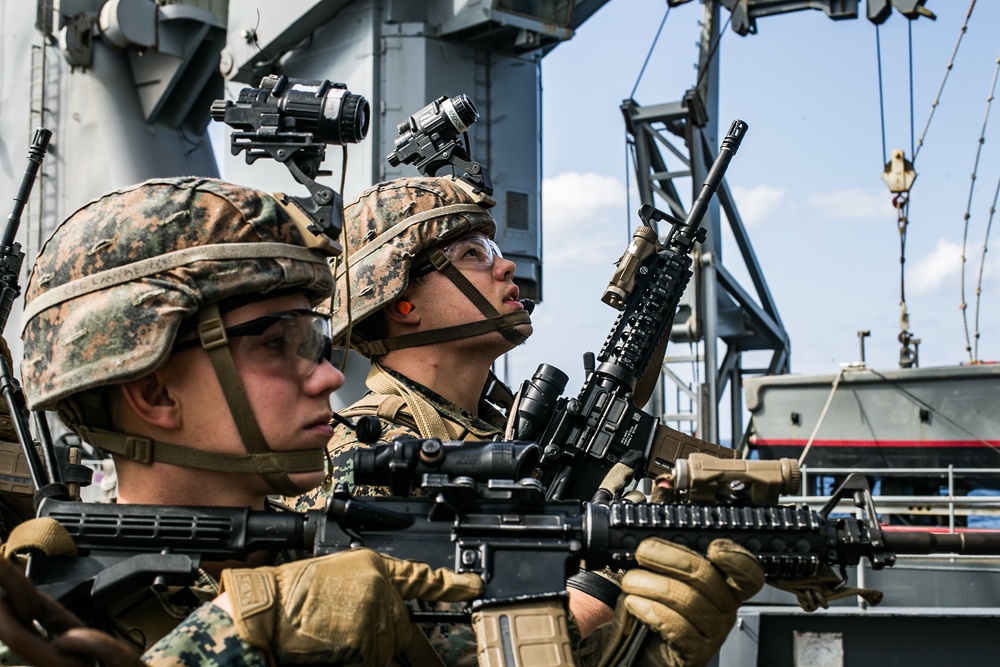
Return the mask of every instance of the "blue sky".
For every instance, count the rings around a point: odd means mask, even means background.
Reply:
[[[832,22],[822,12],[811,10],[760,19],[758,34],[742,37],[727,29],[720,46],[722,128],[738,116],[751,127],[726,175],[792,342],[793,373],[835,372],[838,364],[859,359],[857,330],[870,329],[866,360],[875,368],[896,368],[899,348],[899,235],[890,193],[880,178],[883,165],[875,27],[865,19]],[[509,379],[519,383],[543,360],[571,374],[570,393],[582,382],[581,353],[599,348],[616,314],[598,300],[627,241],[625,134],[618,105],[629,96],[666,9],[664,0],[617,0],[609,3],[543,61],[543,146],[544,302],[534,311],[535,336],[508,356]],[[960,305],[961,244],[972,173],[1000,45],[994,30],[1000,23],[1000,2],[978,2],[917,160],[907,243],[907,296],[911,329],[921,340],[921,366],[949,365],[969,360]],[[678,101],[695,82],[700,2],[673,8],[634,97],[643,106]],[[913,122],[917,139],[922,133],[970,3],[928,0],[938,19],[913,21]],[[911,149],[907,20],[896,13],[880,29],[887,148]],[[999,109],[993,109],[982,149],[971,209],[966,271],[966,299],[970,336],[975,330],[975,289],[986,228],[1000,170]],[[1000,263],[987,256],[979,315],[979,359],[1000,360]],[[728,270],[746,276],[731,243],[723,251]],[[1000,244],[997,229],[989,246]]]

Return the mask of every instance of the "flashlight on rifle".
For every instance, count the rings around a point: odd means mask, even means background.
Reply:
[[[692,453],[686,458],[679,459],[675,462],[673,472],[665,476],[670,488],[660,487],[671,498],[666,502],[679,502],[734,505],[765,505],[777,503],[780,496],[799,493],[801,481],[801,472],[797,461],[793,459],[760,460],[723,459],[702,453]]]

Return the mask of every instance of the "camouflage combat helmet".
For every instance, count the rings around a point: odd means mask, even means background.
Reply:
[[[486,210],[496,204],[490,196],[474,192],[471,186],[454,177],[411,177],[378,184],[368,189],[344,209],[344,230],[345,260],[336,269],[337,282],[333,310],[333,338],[336,343],[346,346],[349,337],[351,347],[370,357],[379,356],[393,350],[498,331],[517,345],[526,339],[514,327],[531,322],[528,313],[521,311],[500,315],[439,249],[446,242],[478,230],[493,239],[497,224]],[[453,281],[484,314],[484,321],[380,340],[367,340],[352,328],[398,298],[408,287],[413,266],[426,260]]]
[[[269,450],[250,410],[249,425],[236,420],[249,455],[238,456],[214,454],[172,444],[146,441],[89,425],[73,401],[93,389],[142,377],[163,365],[169,357],[181,324],[186,318],[197,315],[203,328],[214,316],[222,327],[218,303],[233,297],[298,289],[306,294],[314,306],[331,295],[333,282],[326,256],[305,246],[318,244],[273,196],[205,177],[156,179],[110,193],[84,206],[57,227],[39,254],[26,290],[22,329],[25,356],[20,370],[30,409],[59,409],[73,429],[95,446],[135,460],[164,462],[191,467],[263,474],[272,486],[288,491],[287,472],[323,469],[321,450],[291,459]],[[240,414],[238,402],[247,400],[237,375],[235,394],[225,382],[213,349],[210,353],[233,414]],[[233,364],[227,345],[220,345],[223,363]]]

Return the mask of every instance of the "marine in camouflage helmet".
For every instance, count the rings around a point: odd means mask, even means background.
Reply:
[[[368,189],[344,209],[344,260],[336,270],[337,283],[333,309],[333,334],[335,342],[353,348],[370,357],[377,357],[393,350],[479,335],[491,331],[498,331],[513,344],[521,344],[527,337],[515,328],[531,322],[527,311],[499,314],[439,249],[447,242],[477,230],[492,239],[496,231],[496,224],[487,209],[495,205],[495,200],[484,194],[475,192],[470,185],[454,177],[412,177],[379,184]],[[483,313],[485,321],[428,331],[412,336],[378,339],[355,327],[400,296],[408,288],[414,268],[422,267],[443,272]]]
[[[222,351],[213,353],[207,336],[221,332],[220,303],[242,296],[275,294],[292,289],[305,293],[314,306],[331,295],[333,282],[326,255],[310,248],[320,246],[300,220],[273,197],[251,189],[204,177],[156,179],[110,193],[80,208],[56,229],[40,252],[26,290],[22,330],[24,353],[21,372],[30,409],[57,409],[70,426],[92,444],[134,460],[166,462],[196,468],[262,474],[276,491],[283,493],[295,488],[285,473],[322,469],[322,451],[272,453],[260,434],[251,410],[248,418],[236,422],[249,454],[239,460],[168,443],[141,442],[111,430],[106,407],[94,398],[96,389],[140,378],[162,366],[170,355],[183,321],[197,316],[203,347],[209,350],[220,382],[232,360],[226,345],[214,345]],[[225,394],[234,415],[246,404],[245,392],[238,386]]]

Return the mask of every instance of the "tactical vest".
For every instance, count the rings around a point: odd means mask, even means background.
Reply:
[[[431,401],[396,378],[377,363],[373,362],[365,383],[372,392],[347,408],[339,411],[342,416],[353,418],[366,415],[376,416],[384,420],[411,428],[423,438],[437,438],[443,440],[490,440],[501,430],[496,427],[481,428],[469,423],[461,423],[450,416],[442,413]]]

